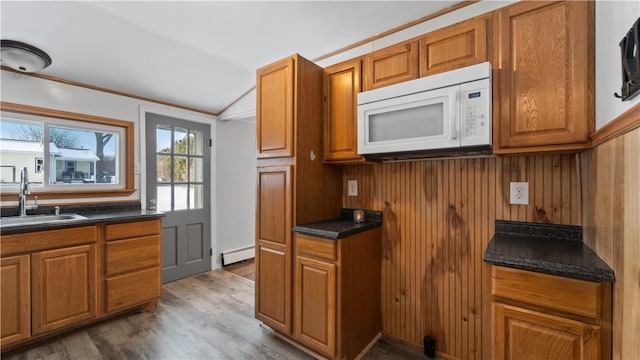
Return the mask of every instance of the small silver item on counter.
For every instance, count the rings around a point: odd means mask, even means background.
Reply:
[[[362,210],[354,210],[353,213],[353,221],[356,223],[361,223],[365,221],[364,211]]]

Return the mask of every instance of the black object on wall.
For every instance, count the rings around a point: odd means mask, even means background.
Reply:
[[[622,101],[629,100],[633,98],[640,93],[640,34],[640,16],[619,44],[621,49],[622,82],[621,95],[615,94],[613,95],[622,99]]]
[[[433,338],[429,336],[424,336],[423,341],[424,351],[426,356],[430,358],[434,358],[436,354],[436,340]]]

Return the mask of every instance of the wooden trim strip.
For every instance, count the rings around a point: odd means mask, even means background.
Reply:
[[[614,119],[592,134],[591,138],[592,142],[592,146],[596,146],[613,139],[639,127],[640,127],[640,103],[638,103]]]
[[[338,54],[352,49],[367,43],[374,41],[424,22],[473,4],[480,1],[478,0],[470,0],[466,1],[463,1],[434,13],[425,16],[381,33],[364,39],[352,44],[312,59],[313,62],[317,62]]]
[[[130,188],[126,189],[117,189],[99,190],[95,189],[91,190],[61,190],[42,192],[32,191],[30,196],[37,196],[39,200],[52,200],[73,199],[92,198],[96,200],[100,198],[117,197],[129,196],[137,190]],[[17,193],[9,193],[3,192],[0,196],[0,201],[4,202],[13,201],[17,201],[18,198]],[[3,205],[2,208],[12,208],[16,205]],[[112,202],[105,199],[105,202],[111,203]],[[45,206],[51,206],[54,204],[46,204]],[[93,201],[92,204],[98,203],[98,201]],[[30,197],[28,201],[32,201]],[[66,203],[63,205],[70,205]]]
[[[218,112],[218,114],[222,114],[227,110],[238,102],[256,88],[256,85],[253,85],[251,88],[246,91],[241,95],[233,101]]]
[[[125,128],[125,152],[124,156],[125,162],[125,189],[119,189],[97,190],[96,189],[76,191],[72,190],[62,191],[33,192],[33,195],[37,195],[41,199],[75,198],[84,197],[103,197],[128,196],[134,192],[134,153],[135,125],[133,122],[103,117],[32,106],[0,101],[0,110],[28,114],[51,117],[84,122],[97,123]],[[1,201],[15,200],[15,194],[2,194]]]
[[[214,112],[192,107],[180,105],[173,103],[129,93],[96,86],[56,77],[34,73],[24,73],[5,66],[0,66],[1,69],[19,74],[43,79],[53,81],[70,85],[117,95],[136,99],[173,107],[196,112],[208,115],[217,116],[220,112]]]

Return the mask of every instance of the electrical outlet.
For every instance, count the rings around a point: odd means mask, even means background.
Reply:
[[[528,182],[510,182],[510,204],[528,205],[529,193],[529,189]]]
[[[348,180],[348,196],[358,196],[358,187],[357,180]]]

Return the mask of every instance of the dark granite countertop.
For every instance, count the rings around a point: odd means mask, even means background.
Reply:
[[[582,242],[582,228],[578,226],[559,225],[504,221],[497,220],[495,234],[484,253],[484,261],[490,264],[555,275],[597,282],[604,281],[613,282],[615,279],[613,270],[586,245]]]
[[[97,224],[100,223],[108,223],[134,221],[164,217],[165,213],[141,209],[139,202],[133,202],[131,203],[98,204],[61,206],[60,214],[71,213],[79,214],[87,218],[55,223],[48,223],[30,224],[7,227],[0,228],[0,235],[38,231]],[[53,207],[49,206],[42,206],[34,212],[30,211],[27,214],[36,215],[53,214]],[[2,216],[14,216],[18,213],[12,209],[3,209]]]
[[[323,221],[294,226],[292,230],[298,233],[334,240],[343,238],[381,226],[382,224],[382,212],[365,210],[365,221],[361,223],[357,223],[353,222],[353,209],[342,209],[340,217]]]

